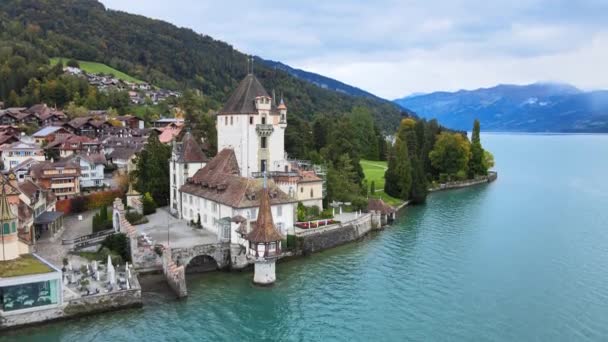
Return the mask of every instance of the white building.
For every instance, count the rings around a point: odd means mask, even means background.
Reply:
[[[181,218],[200,223],[202,227],[215,233],[221,238],[228,239],[235,244],[248,245],[237,231],[240,226],[231,223],[245,219],[250,222],[255,220],[257,216],[263,184],[263,179],[242,177],[239,173],[238,165],[234,151],[230,149],[224,149],[215,157],[199,170],[181,186],[179,192],[181,206],[178,210]],[[273,219],[277,229],[282,235],[293,234],[294,223],[297,200],[283,192],[274,182],[268,180],[268,188]]]
[[[7,171],[14,167],[31,158],[37,161],[45,161],[45,156],[43,150],[39,146],[34,143],[31,143],[20,141],[14,143],[1,146],[0,151],[2,154],[3,170]]]
[[[187,179],[193,176],[197,171],[205,166],[208,160],[206,156],[191,134],[188,131],[184,136],[183,140],[179,143],[173,142],[173,149],[170,161],[170,204],[171,212],[181,218],[181,197],[179,193],[181,186],[185,184]]]
[[[106,163],[106,159],[103,153],[97,152],[95,153],[86,153],[73,155],[67,159],[79,163],[81,171],[80,178],[80,187],[81,189],[102,187],[104,184],[108,186],[110,185],[105,183],[104,170]]]
[[[228,148],[234,151],[240,167],[240,174],[244,177],[257,177],[256,173],[267,171],[290,171],[289,163],[285,160],[284,139],[285,130],[287,126],[287,109],[282,100],[278,107],[257,79],[253,74],[248,74],[240,84],[217,116],[218,150]]]

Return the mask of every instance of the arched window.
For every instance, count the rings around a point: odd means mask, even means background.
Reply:
[[[10,227],[8,223],[4,223],[3,228],[3,234],[10,234]]]
[[[233,125],[233,116],[231,116],[230,119],[230,125]]]
[[[262,125],[263,124],[266,124],[266,118],[264,115],[261,120]]]
[[[310,197],[313,198],[314,197],[314,193],[312,187],[310,190]]]
[[[12,222],[12,232],[15,233],[16,231],[16,223],[14,222]]]
[[[225,125],[228,125],[228,118],[229,117],[225,116]]]

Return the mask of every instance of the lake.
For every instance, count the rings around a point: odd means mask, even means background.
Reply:
[[[277,266],[278,283],[272,289],[251,286],[252,273],[216,273],[188,276],[189,299],[177,301],[162,290],[145,293],[145,308],[102,315],[3,333],[0,340],[39,341],[106,341],[144,340],[215,341],[219,340],[344,341],[465,340],[488,341],[600,341],[608,338],[608,135],[554,135],[482,134],[482,142],[495,156],[499,176],[497,182],[472,188],[432,194],[425,206],[408,208],[394,225],[361,241]]]

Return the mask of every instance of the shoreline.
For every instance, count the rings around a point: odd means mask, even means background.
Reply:
[[[295,235],[296,245],[293,251],[278,260],[282,263],[291,261],[347,244],[359,241],[367,237],[371,232],[384,230],[386,227],[390,227],[394,220],[382,225],[381,213],[367,213],[346,224],[330,229],[324,229],[301,236]],[[163,271],[159,270],[149,270],[137,273],[138,287],[133,296],[125,303],[105,303],[101,305],[79,305],[79,310],[66,310],[70,303],[61,308],[49,309],[48,313],[40,312],[38,320],[27,320],[19,323],[14,320],[7,325],[5,324],[11,316],[0,317],[0,332],[9,329],[25,329],[68,320],[85,316],[90,317],[101,314],[131,309],[143,309],[142,292],[147,292],[151,289],[145,289],[146,285],[141,287],[140,282],[147,283],[146,277],[151,276],[155,278],[162,277]],[[493,172],[487,176],[473,180],[445,183],[439,188],[429,189],[429,195],[435,192],[456,189],[460,189],[494,182],[497,178],[497,173]],[[400,215],[404,208],[410,205],[412,201],[406,201],[394,208],[396,215]],[[220,269],[211,272],[221,271],[236,272],[249,272],[252,267],[245,267],[240,269]],[[152,282],[159,282],[157,278]],[[17,318],[18,314],[12,317]]]

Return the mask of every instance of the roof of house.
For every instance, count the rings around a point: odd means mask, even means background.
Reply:
[[[113,151],[109,154],[109,158],[113,160],[127,160],[134,156],[139,150],[138,148],[134,147],[115,147]]]
[[[174,140],[181,132],[183,128],[182,124],[180,126],[173,128],[175,127],[165,127],[162,132],[158,137],[160,142],[163,143],[168,143]]]
[[[282,236],[277,230],[274,224],[272,216],[270,200],[270,195],[268,187],[265,186],[260,192],[260,203],[257,220],[251,232],[245,237],[248,241],[256,243],[266,243],[280,241],[284,238]]]
[[[107,160],[104,154],[99,152],[95,152],[93,153],[84,153],[74,154],[65,159],[71,161],[73,161],[79,163],[81,158],[82,159],[86,161],[90,164],[106,164]]]
[[[0,133],[0,145],[9,144],[20,140],[16,136],[15,135]]]
[[[262,187],[262,180],[241,177],[236,157],[233,149],[224,149],[205,166],[196,172],[180,189],[180,191],[227,205],[234,208],[244,208],[257,207],[259,204],[259,194]],[[275,183],[270,181],[268,182],[271,204],[289,203],[293,203],[297,201],[290,197],[281,190]]]
[[[252,74],[248,74],[239,84],[235,90],[231,95],[220,112],[220,114],[254,114],[258,112],[255,106],[255,98],[261,96],[270,97],[258,79]]]
[[[181,143],[176,145],[178,158],[178,162],[193,163],[201,163],[209,161],[207,157],[194,137],[189,131],[184,136]]]
[[[34,143],[29,143],[21,141],[18,141],[13,143],[7,144],[0,146],[0,150],[22,150],[26,149],[41,150],[39,146]]]
[[[39,162],[37,161],[32,158],[27,158],[27,159],[23,161],[11,168],[11,171],[24,170],[29,170],[32,164]]]
[[[30,174],[35,178],[56,178],[71,177],[75,175],[73,174],[66,175],[65,173],[59,174],[45,174],[44,171],[47,170],[54,170],[58,168],[69,169],[76,169],[77,171],[76,175],[78,175],[80,171],[80,165],[66,159],[53,162],[48,161],[40,162],[31,166],[30,170]]]
[[[59,131],[63,130],[65,131],[64,127],[58,126],[46,126],[36,132],[31,136],[36,137],[45,137],[51,134],[53,134]]]

